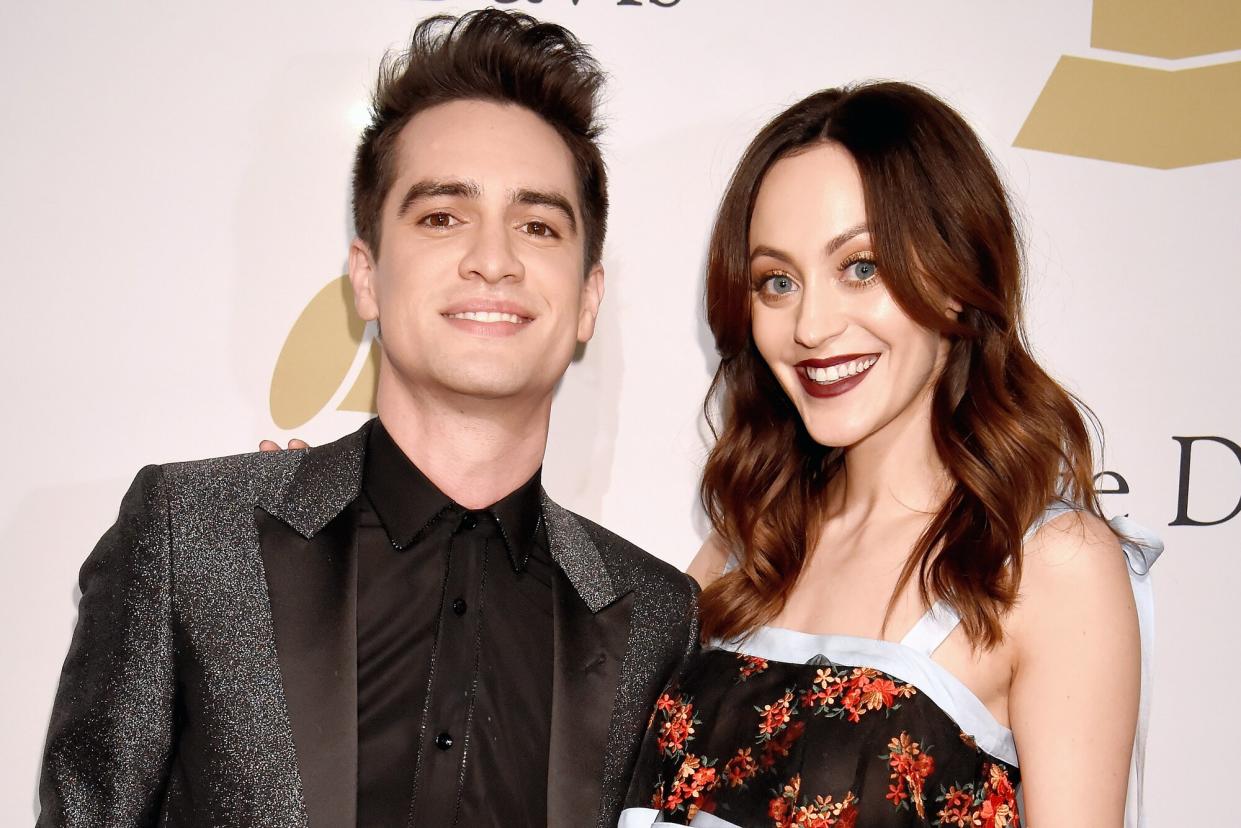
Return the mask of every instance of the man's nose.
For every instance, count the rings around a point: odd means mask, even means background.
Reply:
[[[463,278],[480,278],[489,283],[497,283],[507,278],[518,280],[524,278],[524,266],[514,247],[512,232],[503,222],[484,223],[472,237],[470,246],[460,263],[459,272]]]

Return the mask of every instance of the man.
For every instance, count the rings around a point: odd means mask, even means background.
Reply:
[[[354,183],[355,227],[348,264],[358,312],[380,323],[379,417],[354,434],[319,448],[145,468],[123,501],[119,517],[83,566],[80,614],[53,711],[40,790],[43,826],[222,825],[291,826],[604,825],[615,822],[650,709],[667,677],[696,642],[695,592],[689,578],[550,500],[538,485],[553,393],[578,344],[590,340],[603,290],[602,248],[608,202],[594,111],[602,73],[571,33],[524,16],[490,10],[420,24],[407,53],[381,67],[372,122],[357,150]]]

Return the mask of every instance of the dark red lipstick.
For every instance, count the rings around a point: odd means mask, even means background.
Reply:
[[[821,359],[807,359],[795,364],[796,372],[799,380],[808,394],[817,398],[823,398],[839,396],[858,386],[873,369],[873,365],[851,377],[824,384],[808,378],[806,369],[829,368],[861,359],[872,358],[878,360],[879,354],[850,354]]]

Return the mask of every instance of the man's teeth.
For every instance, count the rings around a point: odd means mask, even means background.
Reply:
[[[515,314],[499,312],[467,311],[457,313],[447,314],[448,318],[488,323],[501,322],[507,322],[515,324],[521,324],[523,319]]]
[[[871,356],[828,367],[806,367],[804,371],[808,379],[821,384],[831,384],[856,375],[865,371],[874,365],[879,357]]]

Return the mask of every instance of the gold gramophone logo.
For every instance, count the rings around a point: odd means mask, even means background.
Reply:
[[[1015,146],[1160,169],[1186,167],[1241,158],[1241,62],[1204,63],[1202,58],[1241,49],[1241,0],[1093,0],[1091,47],[1168,60],[1173,66],[1164,69],[1062,55],[1015,141]],[[1177,62],[1194,64],[1178,68]]]
[[[343,276],[333,280],[315,295],[295,322],[279,354],[272,376],[269,405],[272,418],[277,427],[287,430],[303,426],[335,399],[336,410],[375,413],[375,392],[378,374],[379,347],[365,323],[355,312],[349,278]],[[351,376],[352,381],[344,395],[337,398]]]

